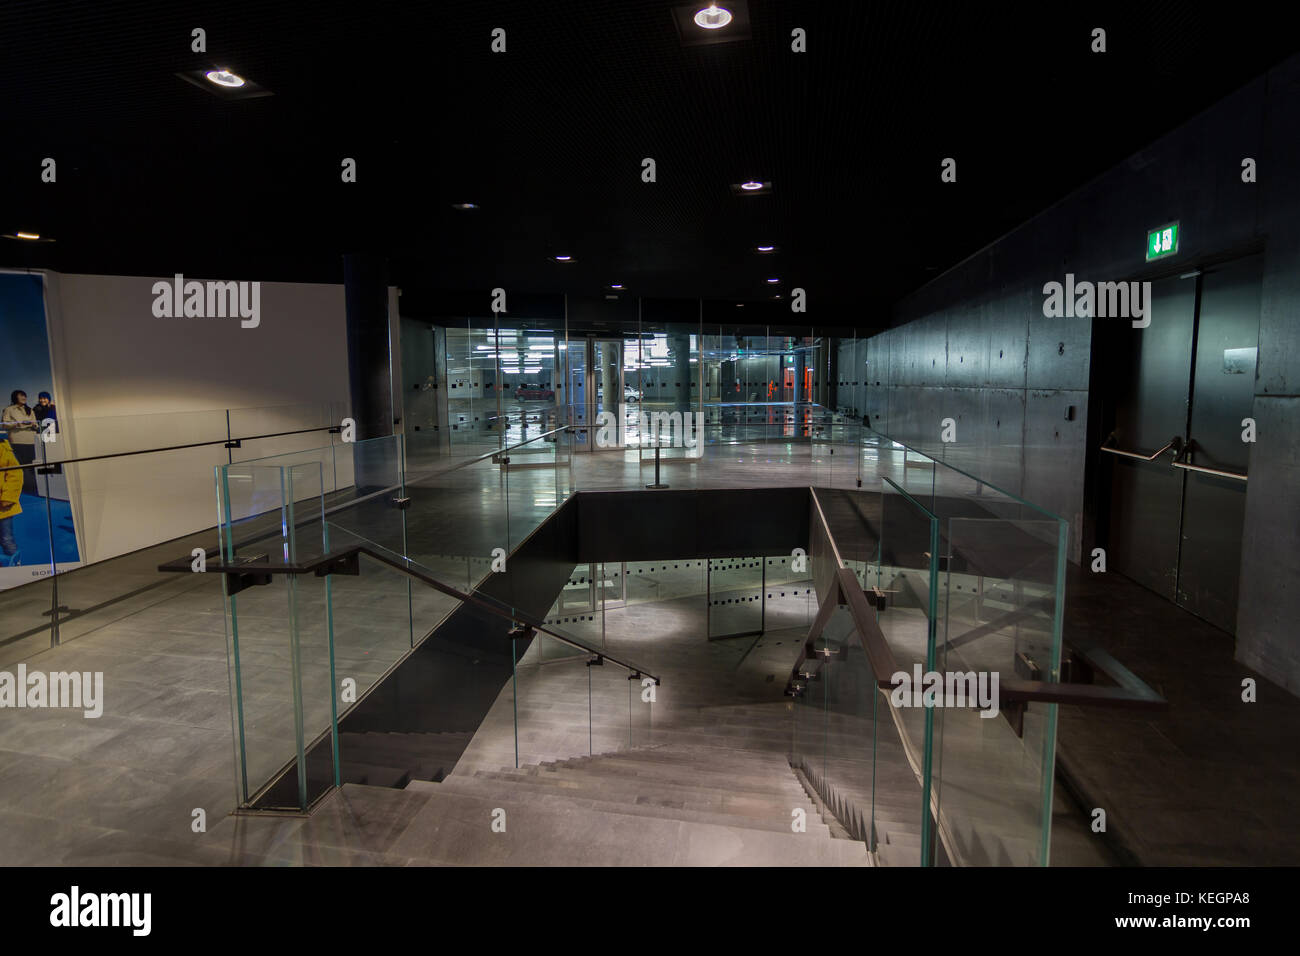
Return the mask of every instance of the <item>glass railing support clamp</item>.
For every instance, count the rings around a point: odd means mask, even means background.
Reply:
[[[354,576],[360,576],[359,552],[353,551],[339,556],[316,568],[314,572],[315,576],[322,577],[333,574],[338,574]]]

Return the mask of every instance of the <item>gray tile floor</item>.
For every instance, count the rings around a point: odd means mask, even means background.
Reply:
[[[235,801],[235,764],[221,593],[215,578],[179,576],[79,622],[60,648],[41,648],[39,638],[7,645],[0,667],[105,672],[105,716],[93,721],[64,711],[0,710],[0,858],[9,863],[135,864],[140,863],[406,863],[414,857],[400,839],[401,823],[425,797],[395,791],[362,810],[345,790],[310,822],[227,816]],[[1231,639],[1117,576],[1101,584],[1072,570],[1066,628],[1081,628],[1170,698],[1172,710],[1155,718],[1067,709],[1061,715],[1060,743],[1118,821],[1137,837],[1147,863],[1297,863],[1300,847],[1289,807],[1298,772],[1293,741],[1300,738],[1300,701],[1232,661]],[[770,708],[777,727],[785,701],[770,699],[769,674],[779,683],[794,657],[797,629],[785,641],[771,634],[738,663],[742,642],[691,642],[675,682],[666,680],[653,724],[668,731],[677,713],[685,733],[779,749],[781,735],[728,727],[723,719],[728,707]],[[809,462],[806,447],[727,446],[699,464],[672,462],[663,473],[676,488],[829,483],[855,488],[857,464]],[[668,663],[685,649],[657,644],[653,625],[671,620],[663,608],[632,602],[605,634],[611,646]],[[402,648],[398,629],[357,594],[356,619],[384,624],[348,646],[357,674],[372,680]],[[272,650],[261,674],[246,690],[267,707],[250,719],[273,754],[287,740],[281,697],[283,656]],[[575,455],[573,481],[580,488],[615,488],[644,483],[646,464],[633,456]],[[555,491],[553,469],[531,469],[510,477],[513,492],[532,495],[523,520],[545,513],[542,497]],[[884,473],[912,480],[900,457],[876,453],[864,463],[864,487]],[[1261,688],[1259,705],[1240,704],[1242,676],[1256,676]],[[497,470],[485,467],[473,492],[489,496],[501,486]],[[572,752],[582,741],[564,740],[557,749],[538,737],[536,754]],[[487,762],[501,753],[485,736],[477,752]],[[193,832],[194,810],[206,811],[207,832]]]

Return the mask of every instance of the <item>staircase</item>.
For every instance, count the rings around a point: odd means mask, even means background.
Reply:
[[[513,768],[452,773],[441,782],[411,781],[404,790],[429,799],[403,835],[403,851],[418,859],[472,865],[683,865],[866,866],[871,864],[865,846],[819,818],[816,801],[807,794],[783,755],[757,751],[735,751],[702,745],[672,743]],[[505,810],[506,832],[493,832],[488,823],[492,812]],[[792,831],[795,809],[805,810],[805,832]]]
[[[473,735],[468,732],[424,733],[372,732],[342,732],[339,737],[343,782],[382,787],[402,788],[412,780],[437,781],[449,774]]]

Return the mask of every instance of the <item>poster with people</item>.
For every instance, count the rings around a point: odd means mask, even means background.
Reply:
[[[64,469],[55,463],[66,456],[62,453],[57,394],[52,372],[42,275],[0,273],[0,422],[0,589],[15,587],[79,565],[80,552]]]

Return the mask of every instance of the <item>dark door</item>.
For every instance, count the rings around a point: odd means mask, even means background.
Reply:
[[[1189,464],[1245,476],[1249,447],[1242,439],[1242,420],[1252,415],[1263,257],[1257,255],[1210,268],[1187,277],[1153,282],[1151,324],[1125,340],[1129,358],[1118,363],[1115,430],[1110,445],[1147,456],[1177,437],[1182,454],[1169,451],[1150,461],[1110,455],[1111,481],[1108,562],[1110,569],[1126,575],[1225,630],[1234,633],[1246,481],[1174,466]]]
[[[1242,440],[1243,420],[1253,413],[1261,291],[1262,257],[1256,256],[1206,270],[1200,281],[1195,365],[1188,437],[1193,444],[1182,460],[1196,465],[1243,475],[1247,472],[1249,445]],[[1177,603],[1219,627],[1235,633],[1239,567],[1247,485],[1245,481],[1182,469],[1184,481]]]
[[[1185,433],[1194,339],[1196,280],[1172,278],[1152,283],[1150,326],[1113,340],[1129,354],[1119,380],[1113,446],[1147,456]],[[1150,462],[1116,456],[1112,460],[1113,472],[1108,567],[1175,601],[1182,502],[1183,474],[1171,466],[1173,451]],[[1093,322],[1124,320],[1098,319]]]

